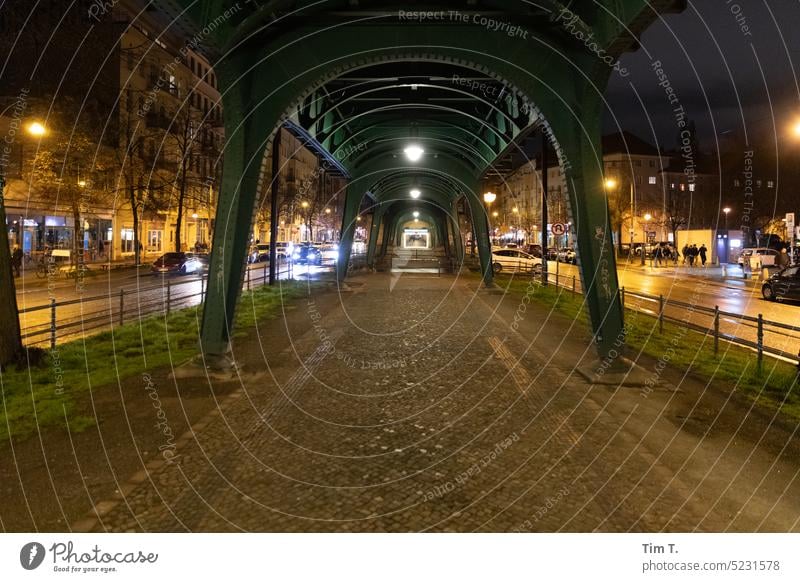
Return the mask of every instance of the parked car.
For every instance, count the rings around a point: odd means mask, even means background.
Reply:
[[[492,256],[493,270],[497,273],[504,271],[515,272],[532,272],[537,273],[541,272],[542,266],[542,260],[522,251],[515,249],[500,249],[493,251]]]
[[[253,246],[248,257],[248,263],[268,262],[270,257],[270,243],[260,243]],[[276,249],[277,257],[281,259],[291,258],[294,251],[293,243],[289,242],[278,242],[276,245]]]
[[[330,260],[336,262],[339,256],[339,248],[338,244],[329,244],[321,244],[317,246],[323,260]]]
[[[561,249],[557,252],[557,259],[559,262],[574,263],[576,258],[576,254],[574,249],[569,247]]]
[[[163,255],[153,262],[151,269],[152,272],[158,274],[182,274],[197,273],[203,270],[201,261],[195,256],[191,254],[182,252],[170,252]]]
[[[311,244],[304,244],[294,248],[292,256],[293,261],[299,264],[313,264],[317,265],[321,263],[322,257],[320,250],[319,250]]]
[[[529,244],[525,250],[529,254],[537,258],[542,258],[542,246],[539,244]]]
[[[547,260],[549,261],[553,261],[557,260],[558,252],[558,250],[554,247],[548,247],[547,250]]]
[[[800,300],[800,266],[795,265],[786,268],[774,274],[766,281],[762,284],[762,296],[766,299],[771,301],[785,299]]]
[[[210,254],[206,252],[191,252],[186,254],[188,258],[195,259],[199,262],[201,271],[207,271],[209,267],[210,261]]]
[[[270,244],[261,244],[257,244],[253,246],[250,253],[248,257],[248,263],[269,262]]]
[[[745,261],[749,261],[750,258],[756,256],[761,257],[761,264],[767,266],[776,264],[777,259],[780,253],[775,249],[763,247],[758,247],[754,248],[747,248],[742,251],[737,261],[740,267],[744,266]]]

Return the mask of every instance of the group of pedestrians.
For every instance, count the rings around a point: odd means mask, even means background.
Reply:
[[[668,243],[662,243],[657,245],[653,251],[654,266],[659,267],[663,264],[666,265],[671,261],[675,264],[677,264],[678,256],[677,249]]]
[[[682,248],[683,264],[693,268],[699,259],[700,266],[705,267],[707,260],[707,255],[708,251],[706,246],[703,244],[698,248],[696,244],[691,245],[687,244]]]

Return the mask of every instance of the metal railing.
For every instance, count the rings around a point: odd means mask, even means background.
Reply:
[[[664,334],[663,321],[675,323],[697,332],[710,336],[713,341],[713,353],[718,354],[720,340],[753,350],[757,355],[758,367],[762,366],[765,355],[800,366],[800,352],[793,351],[800,345],[800,326],[795,326],[765,319],[761,313],[751,316],[724,311],[717,306],[712,308],[689,302],[666,298],[663,294],[655,295],[626,290],[623,286],[620,290],[620,302],[626,310],[652,317],[657,320],[659,334]],[[574,295],[582,292],[580,279],[575,275],[558,275],[548,271],[548,281],[559,287],[567,289]],[[786,349],[785,344],[792,344],[792,349]]]
[[[168,314],[173,310],[202,304],[207,290],[208,275],[204,273],[198,277],[184,278],[176,281],[169,276],[162,276],[161,284],[127,289],[121,288],[113,293],[82,297],[70,300],[60,301],[53,299],[46,303],[19,310],[23,344],[31,346],[49,345],[52,349],[58,342],[105,330],[149,316],[160,314]],[[269,265],[265,262],[263,269],[249,266],[245,269],[242,284],[242,290],[250,290],[269,283]],[[283,280],[295,280],[297,266],[291,261],[278,261],[277,276]],[[315,275],[335,270],[335,261],[328,259],[315,266]],[[351,258],[349,268],[358,269],[363,261],[359,254]]]

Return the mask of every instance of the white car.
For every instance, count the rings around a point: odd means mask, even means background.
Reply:
[[[330,261],[337,262],[339,255],[339,248],[338,244],[322,244],[320,245],[316,245],[321,254],[323,261]]]
[[[517,249],[500,249],[492,251],[492,261],[494,273],[505,272],[530,272],[537,273],[541,272],[542,266],[542,260]]]
[[[759,247],[755,248],[748,248],[743,250],[737,261],[739,266],[743,268],[745,260],[749,260],[752,256],[757,256],[761,258],[761,264],[767,266],[776,264],[777,259],[780,254],[777,250],[764,247]]]

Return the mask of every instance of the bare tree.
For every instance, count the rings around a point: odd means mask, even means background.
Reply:
[[[187,203],[192,200],[196,203],[205,201],[204,195],[210,176],[205,175],[205,169],[212,167],[219,154],[213,132],[213,127],[208,117],[193,109],[187,104],[174,115],[164,139],[163,147],[170,149],[177,159],[177,168],[174,178],[174,188],[177,192],[176,208],[177,212],[175,234],[175,252],[182,252],[182,229]]]

